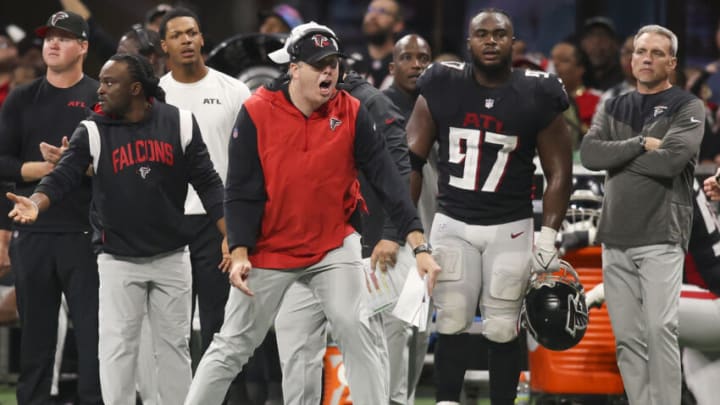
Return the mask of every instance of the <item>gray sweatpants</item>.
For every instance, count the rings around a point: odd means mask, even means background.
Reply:
[[[101,389],[104,402],[108,405],[134,405],[136,401],[136,374],[142,323],[147,314],[155,350],[157,368],[163,377],[158,379],[158,405],[180,404],[184,401],[191,379],[191,369],[189,345],[191,301],[191,275],[188,249],[173,252],[148,258],[131,258],[100,254],[98,260],[100,286],[99,293],[99,360]]]
[[[678,312],[684,260],[684,252],[680,246],[661,244],[629,248],[617,248],[603,245],[602,259],[606,301],[616,342],[618,364],[630,405],[678,405],[681,400],[681,373],[678,340]]]
[[[320,402],[322,390],[323,357],[325,353],[327,337],[326,318],[321,304],[308,287],[299,283],[294,283],[286,294],[275,321],[279,353],[283,374],[283,389],[286,405],[316,404]],[[390,404],[408,404],[413,395],[422,370],[423,361],[418,361],[415,356],[424,358],[429,336],[428,331],[420,333],[418,338],[413,340],[413,328],[405,322],[391,315],[389,311],[382,314],[382,321],[389,358],[389,374]],[[401,289],[408,272],[415,263],[410,247],[406,246],[399,251],[397,265],[389,271],[396,272],[397,287]],[[417,368],[410,369],[410,363]],[[351,390],[353,399],[357,396]]]
[[[362,267],[359,235],[353,234],[346,237],[342,246],[329,252],[321,261],[308,267],[294,270],[276,270],[252,268],[247,281],[255,296],[251,297],[232,287],[225,311],[225,322],[201,360],[186,400],[185,405],[220,405],[229,385],[263,339],[273,323],[284,295],[292,283],[297,281],[308,286],[319,300],[336,338],[343,351],[343,358],[354,403],[360,405],[374,405],[387,403],[389,394],[385,366],[387,361],[383,335],[380,323],[375,317],[371,318],[365,304],[367,294]],[[308,337],[300,335],[293,337],[299,341]]]

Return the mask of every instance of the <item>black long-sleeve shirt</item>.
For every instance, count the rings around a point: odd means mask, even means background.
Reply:
[[[388,97],[399,110],[405,119],[405,121],[408,121],[414,107],[417,95],[413,96],[407,93],[399,88],[395,82],[391,86],[383,90],[382,91],[384,95]]]
[[[147,257],[177,249],[187,244],[189,236],[183,233],[184,204],[189,181],[198,193],[209,216],[214,220],[222,218],[222,180],[214,169],[197,124],[191,113],[163,103],[155,102],[147,119],[136,123],[113,119],[97,113],[79,125],[55,170],[42,180],[36,191],[46,194],[53,204],[59,201],[82,181],[89,163],[94,167],[91,220],[94,231],[93,241],[100,252],[133,257]],[[97,126],[98,134],[92,132],[93,123]]]
[[[26,85],[20,86],[12,91],[0,111],[0,180],[16,183],[16,193],[26,196],[31,195],[38,182],[25,182],[21,175],[21,167],[26,162],[44,162],[39,146],[42,141],[59,147],[64,136],[70,137],[80,121],[88,116],[91,112],[89,108],[96,102],[98,82],[88,77],[84,77],[71,88],[56,88],[43,77]],[[90,180],[84,177],[78,186],[62,201],[58,201],[33,224],[27,225],[15,224],[15,228],[40,232],[86,232],[91,230],[88,218],[90,196]],[[6,207],[0,215],[7,216]]]
[[[386,95],[356,73],[350,72],[339,87],[347,91],[354,97],[360,100],[361,104],[366,108],[378,134],[384,141],[388,150],[403,181],[409,185],[410,164],[405,129],[405,119],[400,111]],[[382,203],[365,177],[361,172],[359,176],[362,194],[367,204],[370,215],[363,218],[362,240],[363,248],[363,256],[369,256],[377,242],[382,238],[404,244],[404,235],[399,235],[391,220],[387,220],[386,215],[382,208]]]

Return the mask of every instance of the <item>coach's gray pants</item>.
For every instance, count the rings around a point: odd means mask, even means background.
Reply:
[[[136,370],[142,324],[147,312],[156,354],[156,364],[161,376],[158,380],[158,405],[174,405],[183,403],[191,381],[191,368],[189,344],[191,301],[191,275],[188,249],[173,252],[148,258],[131,258],[102,254],[98,255],[98,264],[100,285],[99,294],[99,360],[102,395],[106,405],[136,405]]]
[[[326,349],[327,334],[326,321],[322,306],[309,288],[301,283],[294,283],[285,296],[275,322],[280,360],[283,372],[283,390],[286,405],[319,404],[322,394],[323,357]],[[390,404],[407,404],[413,395],[423,364],[410,356],[424,357],[429,336],[427,331],[420,333],[417,339],[412,341],[415,345],[409,346],[414,330],[409,324],[390,315],[389,311],[382,314],[382,322],[387,344],[389,359],[389,374]],[[398,256],[398,264],[391,270],[397,288],[401,289],[414,260],[411,250],[407,246],[400,249]],[[416,365],[417,369],[409,369],[410,364]],[[355,393],[351,391],[351,397],[355,399]],[[298,340],[298,336],[305,337]]]
[[[297,281],[308,286],[319,300],[325,314],[343,351],[343,358],[354,405],[374,405],[387,403],[389,394],[384,365],[387,361],[381,325],[376,318],[370,318],[365,303],[367,295],[361,261],[360,238],[356,233],[345,238],[343,246],[331,251],[319,262],[306,268],[291,270],[273,270],[253,268],[247,280],[249,287],[254,293],[253,298],[232,287],[225,311],[225,322],[200,362],[186,400],[185,405],[219,405],[223,401],[227,388],[260,343],[273,323],[284,295],[292,283]],[[294,336],[300,341],[308,336]]]
[[[676,405],[680,403],[681,393],[681,375],[678,339],[678,312],[684,260],[684,252],[680,246],[661,244],[629,248],[616,248],[603,245],[603,273],[606,301],[616,341],[618,364],[630,405]]]

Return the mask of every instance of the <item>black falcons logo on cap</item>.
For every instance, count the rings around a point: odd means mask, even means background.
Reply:
[[[50,25],[54,26],[61,20],[69,18],[69,15],[65,12],[61,11],[54,14],[51,19],[51,23]]]

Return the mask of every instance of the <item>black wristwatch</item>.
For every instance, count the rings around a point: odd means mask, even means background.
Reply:
[[[428,243],[422,243],[413,249],[413,255],[416,256],[421,253],[425,253],[432,254],[432,248],[430,244]]]
[[[644,151],[645,151],[646,139],[645,135],[640,138],[640,144],[643,150]]]

